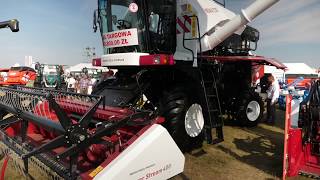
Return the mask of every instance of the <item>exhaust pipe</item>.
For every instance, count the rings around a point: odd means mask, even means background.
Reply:
[[[230,36],[235,32],[241,27],[247,24],[267,9],[279,1],[280,0],[256,0],[255,2],[250,5],[250,6],[243,10],[241,10],[241,14],[240,14],[236,16],[232,19],[224,23],[219,23],[210,30],[203,36],[204,40],[205,45],[204,47],[210,48],[206,50],[210,50],[214,48]],[[220,27],[216,27],[220,25],[222,26]]]

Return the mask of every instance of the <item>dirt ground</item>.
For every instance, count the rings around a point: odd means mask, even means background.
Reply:
[[[226,122],[226,126],[224,128],[224,133],[225,141],[215,145],[209,145],[204,143],[203,148],[194,151],[190,153],[185,154],[186,160],[185,169],[183,173],[171,179],[174,180],[231,180],[236,179],[251,180],[263,179],[267,180],[276,179],[281,179],[282,175],[283,142],[284,132],[284,111],[278,110],[277,113],[278,114],[277,121],[275,126],[270,126],[263,123],[256,127],[252,128],[241,128],[236,126],[232,126],[230,122]],[[14,169],[9,160],[9,165],[4,178],[8,180],[15,179],[15,180],[24,179]],[[303,177],[296,178],[293,179],[295,180],[307,179]]]

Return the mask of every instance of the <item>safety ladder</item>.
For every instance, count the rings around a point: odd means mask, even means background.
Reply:
[[[220,102],[217,84],[217,77],[218,75],[217,70],[218,68],[213,65],[205,65],[201,64],[202,67],[200,68],[201,82],[202,88],[204,93],[204,97],[206,106],[205,113],[207,117],[207,124],[206,122],[205,127],[206,139],[208,144],[215,144],[223,141],[224,137],[223,136],[223,122]],[[212,133],[211,131],[214,127],[216,130],[216,137],[213,141]]]
[[[202,58],[201,54],[198,55],[201,55],[197,58],[201,60],[198,64],[198,68],[200,72],[200,78],[203,91],[204,95],[204,103],[206,107],[204,108],[205,124],[205,136],[208,144],[215,144],[224,141],[223,132],[223,122],[221,108],[218,91],[217,86],[217,80],[216,78],[218,74],[218,69],[215,64],[209,62]],[[185,31],[183,33],[183,46],[186,50],[190,51],[192,55],[192,59],[195,59],[196,52],[193,52],[193,50],[187,47],[185,43],[187,41],[193,41],[197,40],[199,44],[200,52],[202,52],[201,39],[199,20],[197,16],[189,16],[189,18],[195,18],[197,23],[198,33],[197,37],[191,38],[186,38]],[[213,127],[216,129],[216,137],[213,141],[212,132]],[[186,25],[186,19],[183,24]]]

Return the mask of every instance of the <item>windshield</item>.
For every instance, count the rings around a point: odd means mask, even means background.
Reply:
[[[44,75],[57,75],[57,72],[44,72]]]
[[[135,0],[98,0],[99,4],[98,13],[98,20],[103,41],[104,49],[105,54],[115,53],[132,52],[146,52],[145,39],[146,35],[144,15],[142,10],[143,8],[141,1]]]

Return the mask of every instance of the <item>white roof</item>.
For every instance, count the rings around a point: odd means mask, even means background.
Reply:
[[[101,70],[106,71],[109,69],[105,67],[100,67],[94,66],[93,67],[91,63],[81,63],[73,66],[71,66],[65,70],[68,73],[73,72],[77,72],[82,71],[83,68],[93,69],[97,69]]]
[[[285,73],[286,74],[318,74],[313,70],[315,69],[313,69],[306,64],[304,63],[282,63],[287,66],[288,69],[287,70]]]

